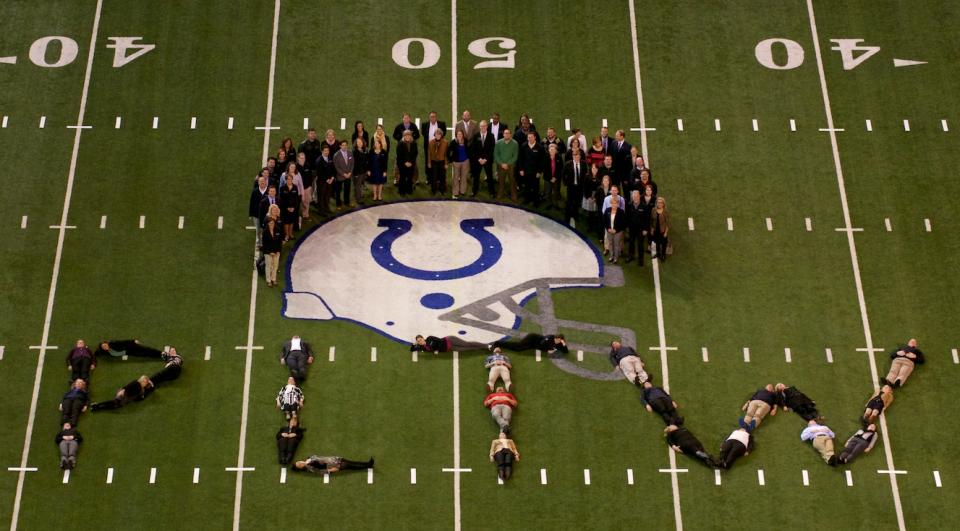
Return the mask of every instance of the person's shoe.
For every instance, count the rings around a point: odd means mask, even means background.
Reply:
[[[902,387],[902,383],[900,379],[897,379],[894,383],[892,387],[896,389],[900,388]]]
[[[507,425],[505,427],[504,425],[501,429],[502,432],[509,437],[511,434],[511,426]]]
[[[633,383],[637,386],[640,387],[642,387],[642,383],[639,375],[635,376]]]
[[[368,460],[367,464],[367,468],[374,468],[374,462],[375,462],[373,457],[372,457]]]
[[[832,455],[826,463],[830,466],[835,467],[839,461],[839,459],[837,455]]]

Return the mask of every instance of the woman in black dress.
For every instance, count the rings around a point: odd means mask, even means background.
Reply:
[[[413,182],[415,166],[418,154],[418,149],[416,144],[413,140],[412,132],[409,130],[403,131],[402,141],[398,143],[397,150],[397,165],[399,173],[399,194],[402,196],[411,194],[413,191]]]
[[[297,418],[293,416],[290,420],[288,425],[282,428],[277,432],[276,437],[280,465],[287,465],[292,462],[298,447],[303,437],[304,429],[299,427]]]
[[[354,148],[353,153],[354,161],[354,165],[352,177],[352,182],[354,189],[354,195],[355,199],[358,204],[364,204],[363,194],[365,189],[366,181],[370,174],[369,161],[366,139],[359,137],[354,140]]]
[[[280,205],[281,215],[281,221],[283,226],[284,236],[284,243],[293,238],[293,227],[298,222],[301,199],[299,191],[295,184],[293,179],[286,179],[286,180],[278,195],[278,201]]]
[[[373,142],[373,148],[369,153],[369,173],[368,184],[372,185],[373,197],[374,202],[382,201],[382,189],[387,180],[388,160],[388,154],[387,149],[382,140],[375,135]]]

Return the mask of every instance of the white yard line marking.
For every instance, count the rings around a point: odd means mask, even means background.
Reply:
[[[303,120],[303,128],[304,130],[308,130],[309,128],[309,119],[308,117],[304,117]]]
[[[324,473],[323,482],[325,484],[329,484],[330,482],[330,474],[328,473]]]
[[[414,120],[415,125],[419,130],[421,121],[419,117],[416,117]],[[341,127],[341,129],[345,128],[345,125]],[[346,122],[342,122],[343,125]]]
[[[190,125],[190,129],[192,130],[196,129],[197,125],[197,118],[195,117],[191,117]]]
[[[683,119],[679,118],[676,120],[678,132],[679,131],[684,131],[684,126]]]
[[[608,122],[607,118],[602,118],[601,122],[601,126],[604,127],[608,127]]]
[[[719,118],[715,118],[717,119],[714,119],[714,123],[715,131],[719,132],[720,130],[721,132],[721,123]]]
[[[722,482],[721,479],[721,473],[719,469],[714,470],[715,474],[715,478],[714,479],[715,485],[720,486]]]
[[[193,478],[192,480],[193,484],[198,484],[200,480],[200,469],[199,467],[195,467],[193,471]]]
[[[383,119],[382,117],[378,117],[377,120],[377,124],[382,126],[383,124]]]
[[[659,260],[655,260],[652,267],[654,279],[659,341],[661,360],[661,384],[664,390],[669,393],[669,374],[667,354],[667,342],[665,332],[662,295],[661,291],[659,267]],[[634,0],[629,0],[628,5],[629,11],[633,58],[639,122],[641,129],[646,129],[646,124],[639,59],[636,9]],[[676,473],[671,473],[671,487],[676,531],[682,531],[683,527],[678,479]],[[649,166],[650,162],[648,148],[648,134],[646,130],[641,130],[641,154]],[[668,457],[671,469],[676,469],[676,457],[673,449],[668,449]],[[678,127],[682,128],[682,122],[678,119]],[[546,479],[544,470],[542,479]]]
[[[159,123],[159,118],[160,117],[154,116],[152,122],[152,129],[158,129]]]
[[[205,361],[209,361],[211,358],[211,346],[205,346],[204,359]]]
[[[81,137],[83,130],[79,128],[75,131],[65,192],[58,233],[58,238],[45,313],[44,322],[34,379],[32,394],[20,464],[11,519],[10,531],[16,531],[18,523],[25,478],[25,470],[28,463],[40,388],[48,343],[64,245],[72,196]],[[77,119],[78,124],[84,124],[93,61],[102,9],[103,0],[97,0],[91,34]],[[7,120],[4,116],[3,127],[7,126]]]
[[[368,468],[367,471],[367,484],[373,484],[374,480],[374,472],[372,468]]]
[[[179,216],[178,221],[178,230],[182,230],[184,227],[184,216]]]
[[[934,470],[933,473],[934,482],[936,487],[938,488],[942,488],[942,484],[940,474],[938,470]]]
[[[535,361],[537,362],[541,362],[542,360],[542,354],[541,350],[537,349],[536,351],[535,349]]]
[[[237,468],[243,469],[245,460],[246,438],[249,410],[249,401],[253,358],[257,292],[258,288],[258,273],[256,267],[251,267],[250,302],[249,306],[243,392],[237,463]],[[270,127],[272,123],[272,115],[279,21],[281,4],[280,0],[275,0],[272,30],[270,63],[269,68],[267,98],[265,114],[265,125],[269,128],[264,130],[261,164],[265,164],[268,156],[270,145]],[[244,474],[241,469],[236,475],[234,508],[232,531],[239,531],[243,481]],[[256,254],[256,249],[254,244],[254,257]]]
[[[765,478],[763,469],[758,469],[757,472],[758,485],[763,486],[765,485]]]
[[[790,348],[785,346],[784,351],[785,359],[786,363],[792,363],[792,352]]]
[[[148,484],[155,484],[156,482],[157,469],[153,466],[150,470],[149,478],[148,482],[150,483]]]
[[[106,483],[108,484],[112,484],[113,483],[114,471],[114,467],[113,469],[112,467],[107,469]]]
[[[790,119],[789,122],[790,131],[792,132],[796,132],[797,130],[796,120],[794,119]]]
[[[235,121],[234,117],[230,117],[228,118],[227,129],[230,130],[234,129]]]
[[[547,470],[542,468],[540,470],[540,479],[541,485],[545,485],[548,483],[547,478]]]
[[[872,349],[874,345],[871,332],[853,230],[847,230],[847,237],[852,269],[854,276],[866,347]],[[813,5],[813,0],[807,0],[808,15],[821,89],[821,93],[828,127],[833,128],[834,124],[820,46]],[[846,229],[852,229],[853,226],[849,209],[836,133],[832,131],[829,133],[842,210]],[[899,531],[905,531],[906,529],[896,476],[890,473],[890,481]],[[880,416],[882,440],[888,469],[894,469],[894,465],[885,416]],[[877,364],[872,350],[868,354],[871,372],[870,376],[876,391],[878,378]]]
[[[569,118],[565,118],[564,121],[564,125],[565,131],[571,131],[570,123],[570,119]]]
[[[726,221],[727,221],[727,227],[728,231],[733,231],[734,229],[734,223],[732,218],[728,217]]]
[[[911,132],[909,120],[905,119],[903,121],[903,128],[905,132]]]
[[[418,362],[418,353],[417,351],[413,351],[411,354],[411,361],[414,362]]]
[[[627,484],[630,485],[634,485],[634,474],[633,469],[628,469],[626,470],[627,480]]]
[[[410,483],[414,485],[417,483],[417,473],[416,468],[411,468],[410,471]]]
[[[752,118],[752,128],[754,132],[758,132],[759,130],[759,128],[758,119],[754,118],[753,120]]]
[[[69,483],[71,470],[67,469],[63,471],[62,485],[63,484],[67,484]]]
[[[5,351],[5,346],[1,345],[0,346],[0,360],[3,360],[4,355]]]
[[[45,128],[47,116],[41,116],[38,127],[42,129]]]
[[[461,495],[460,478],[461,470],[460,441],[460,400],[459,377],[459,351],[453,351],[452,374],[453,430],[453,465],[455,469],[454,473],[454,517],[455,527],[458,531],[461,527]]]
[[[21,219],[20,229],[26,229],[27,227],[28,221],[28,217],[27,215],[23,215]]]
[[[841,128],[835,128],[830,127],[826,128],[820,128],[819,131],[822,132],[845,132],[845,129]]]
[[[497,482],[500,486],[504,485],[504,483],[502,479],[498,476],[497,477]]]
[[[370,354],[370,361],[372,362],[376,362],[377,360],[377,348],[375,347],[371,347]]]
[[[0,122],[0,127],[5,128],[9,127],[8,126],[9,119],[8,116],[5,115]]]
[[[885,227],[887,232],[891,232],[893,230],[891,222],[892,221],[888,218],[884,218]]]
[[[750,351],[749,347],[743,347],[742,351],[743,353],[743,360],[746,364],[750,362]]]
[[[853,478],[852,471],[846,469],[845,474],[846,484],[849,488],[853,486]]]
[[[701,352],[702,350],[702,360],[704,363],[709,362],[709,353],[707,347],[702,347]]]
[[[577,360],[578,362],[582,362],[583,360],[583,352],[582,350],[578,350],[577,353]]]
[[[122,117],[118,116],[116,116],[115,119],[115,129],[120,129],[122,126]]]
[[[341,130],[345,130],[346,128],[346,118],[344,117],[343,116],[340,120],[340,128]],[[418,126],[419,128],[419,123]]]
[[[827,362],[829,363],[833,363],[833,356],[832,349],[830,348],[825,348],[825,353]]]
[[[282,485],[286,483],[287,475],[287,468],[285,467],[281,467],[280,470],[280,477],[279,481]]]
[[[105,229],[106,227],[107,221],[107,217],[106,215],[102,215],[100,221],[99,229]]]
[[[892,469],[890,470],[877,470],[878,475],[879,474],[896,475],[904,475],[908,474],[908,471],[902,470],[896,470]]]
[[[960,364],[960,354],[958,354],[958,349],[954,348],[956,349],[951,349],[952,356],[954,364]]]
[[[802,481],[804,487],[809,486],[809,478],[808,471],[804,469],[803,471],[802,469]]]
[[[689,218],[688,216],[688,230],[690,231],[694,231],[695,229],[694,221],[693,218]]]
[[[865,127],[867,132],[872,132],[873,130],[872,120],[866,118],[865,123]]]
[[[932,230],[931,222],[929,218],[925,218],[924,220],[924,224],[926,232],[931,232]]]
[[[583,472],[583,476],[584,484],[586,485],[590,485],[591,483],[590,470],[588,469],[584,469]]]
[[[807,217],[806,219],[805,217],[805,226],[807,231],[811,231],[813,230],[811,218]]]
[[[766,227],[768,231],[772,231],[773,230],[773,226],[772,219],[768,217],[765,220]]]
[[[33,467],[8,467],[7,469],[8,471],[25,472],[37,472],[39,468]]]
[[[949,131],[948,123],[946,119],[942,119],[941,122],[942,131],[947,132]]]
[[[217,228],[218,230],[222,230],[223,228],[223,216],[219,216],[218,219],[217,224]]]
[[[331,346],[329,349],[329,354],[328,361],[330,362],[334,362],[335,360],[335,346]]]
[[[144,229],[145,227],[145,217],[146,216],[142,215],[140,216],[139,217],[139,229]]]

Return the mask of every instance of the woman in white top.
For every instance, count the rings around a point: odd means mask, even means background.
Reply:
[[[514,460],[519,461],[520,457],[519,453],[512,439],[507,438],[505,432],[501,431],[497,439],[492,440],[489,456],[490,461],[496,464],[499,478],[504,481],[508,480],[512,474],[512,468]]]

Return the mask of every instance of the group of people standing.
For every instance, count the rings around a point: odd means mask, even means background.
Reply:
[[[180,375],[183,362],[175,347],[166,346],[162,351],[141,344],[135,339],[101,341],[96,351],[89,348],[83,339],[78,339],[66,358],[67,369],[70,373],[69,389],[62,398],[59,405],[61,427],[54,439],[60,451],[60,469],[73,469],[76,465],[79,446],[84,440],[77,428],[81,414],[90,411],[116,409],[135,401],[140,401],[150,395],[158,384],[175,380]],[[117,357],[125,359],[130,356],[161,360],[164,366],[151,376],[142,375],[119,389],[112,399],[94,403],[89,402],[89,389],[92,373],[96,368],[98,359]]]
[[[363,121],[356,121],[347,141],[328,128],[321,140],[316,129],[309,129],[305,139],[296,146],[290,137],[283,138],[275,156],[270,156],[253,181],[248,212],[257,230],[258,259],[269,287],[275,286],[283,244],[293,240],[303,221],[310,219],[313,207],[322,218],[358,204],[383,201],[383,187],[392,181],[401,199],[410,195],[422,178],[429,186],[431,196],[477,197],[484,187],[490,200],[510,200],[534,207],[546,206],[574,228],[579,220],[586,220],[588,232],[597,236],[611,262],[637,260],[642,267],[645,251],[662,261],[669,253],[670,215],[641,153],[627,141],[623,129],[611,136],[605,125],[589,143],[580,128],[564,139],[558,136],[556,128],[548,127],[542,137],[528,115],[523,113],[513,129],[500,121],[499,113],[477,123],[466,109],[452,129],[432,111],[423,123],[416,122],[405,112],[390,135],[381,123],[369,132]]]

